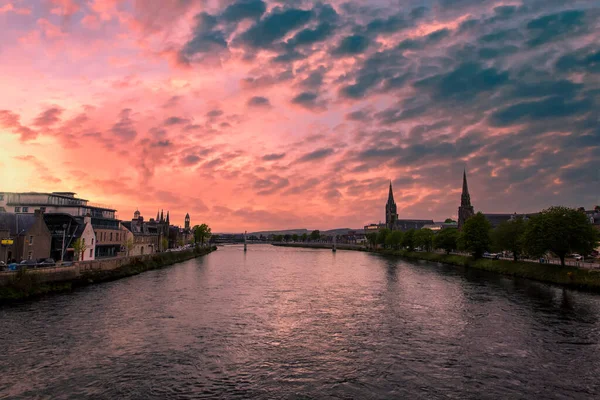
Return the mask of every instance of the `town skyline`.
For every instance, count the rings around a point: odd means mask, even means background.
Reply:
[[[382,212],[391,178],[400,218],[457,218],[463,167],[467,170],[474,209],[500,213],[535,212],[554,205],[592,208],[600,202],[597,189],[600,167],[597,119],[598,89],[597,5],[590,2],[506,1],[440,0],[398,2],[374,0],[280,2],[256,0],[155,2],[51,0],[0,1],[0,32],[5,39],[1,46],[0,81],[5,91],[0,100],[0,136],[4,156],[0,160],[0,190],[12,192],[65,190],[118,210],[120,219],[129,220],[137,207],[147,219],[159,209],[169,210],[178,225],[189,212],[194,224],[205,222],[221,233],[291,228],[355,228],[386,219]]]

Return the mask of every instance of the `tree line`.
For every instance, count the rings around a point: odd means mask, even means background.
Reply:
[[[426,251],[441,249],[448,253],[458,250],[470,252],[474,258],[481,258],[486,251],[510,251],[515,261],[524,256],[539,258],[551,253],[560,259],[561,265],[565,266],[565,257],[573,252],[586,256],[592,253],[598,244],[600,234],[583,211],[570,208],[558,206],[544,210],[528,219],[518,216],[502,223],[494,229],[484,215],[480,212],[468,219],[460,231],[455,228],[446,228],[436,233],[429,229],[411,230],[404,232],[386,229],[366,235],[370,246],[380,245],[394,249],[407,249],[411,251],[418,247]]]

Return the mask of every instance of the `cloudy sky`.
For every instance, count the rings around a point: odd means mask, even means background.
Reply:
[[[121,219],[130,219],[136,207],[149,219],[160,208],[171,210],[172,221],[182,223],[186,211],[192,215],[192,223],[208,222],[216,232],[280,228],[312,228],[357,227],[383,219],[389,179],[393,181],[400,218],[430,218],[438,220],[457,215],[463,168],[467,168],[473,206],[485,212],[529,212],[553,205],[592,207],[600,201],[600,3],[596,1],[535,0],[497,1],[469,0],[146,0],[0,0],[0,172],[0,191],[76,191],[80,196],[117,208]]]

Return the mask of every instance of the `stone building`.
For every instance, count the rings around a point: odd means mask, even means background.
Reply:
[[[0,239],[2,239],[0,246],[0,261],[7,263],[14,259],[18,262],[25,260],[33,260],[40,261],[50,257],[51,239],[51,235],[45,223],[41,212],[38,210],[31,214],[0,213]]]
[[[152,254],[161,251],[163,232],[163,224],[158,223],[152,218],[148,221],[144,221],[144,219],[140,212],[136,210],[133,219],[122,223],[123,227],[126,229],[125,248],[126,255],[134,256],[148,254]],[[128,248],[127,242],[131,239],[131,248]]]

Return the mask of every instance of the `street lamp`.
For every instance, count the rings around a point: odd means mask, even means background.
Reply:
[[[64,261],[65,243],[65,236],[66,232],[67,224],[64,224],[62,225],[63,229],[63,235],[61,251],[61,260],[59,261],[63,262]]]

